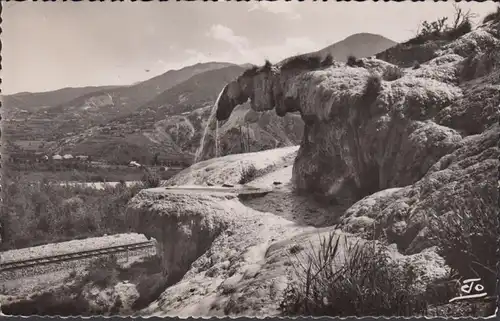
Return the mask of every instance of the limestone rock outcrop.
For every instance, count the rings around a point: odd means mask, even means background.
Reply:
[[[425,176],[414,184],[399,188],[387,189],[366,197],[356,203],[345,212],[343,220],[345,230],[355,233],[372,229],[374,221],[379,221],[385,228],[390,242],[397,243],[401,250],[405,250],[409,253],[415,253],[430,245],[426,242],[424,224],[430,219],[447,214],[451,211],[457,211],[452,205],[462,200],[471,200],[487,195],[495,199],[496,195],[495,184],[500,153],[497,146],[500,130],[498,125],[494,125],[488,130],[481,134],[467,137],[459,143],[455,151],[443,157],[431,167]],[[487,190],[486,194],[480,195],[473,193],[476,187],[481,187]]]
[[[163,184],[166,186],[192,185],[206,185],[208,184],[221,185],[225,183],[234,185],[239,183],[243,173],[251,168],[256,170],[255,176],[259,176],[279,168],[293,164],[299,148],[298,146],[293,146],[276,149],[246,154],[244,156],[236,154],[226,156],[211,160],[207,160],[197,163],[182,171]]]
[[[279,314],[279,306],[287,286],[296,276],[293,265],[296,257],[290,254],[291,248],[298,245],[310,244],[311,248],[303,247],[304,251],[319,247],[320,239],[330,233],[335,233],[340,236],[339,259],[349,255],[347,246],[363,239],[330,227],[320,229],[312,227],[302,226],[271,213],[260,212],[244,206],[234,194],[210,192],[189,194],[161,188],[143,190],[132,200],[127,213],[131,228],[157,240],[164,274],[170,286],[148,307],[141,311],[140,315],[192,317],[207,316],[271,316]],[[392,260],[402,265],[406,263],[411,264],[420,276],[421,283],[415,284],[424,290],[427,282],[445,277],[449,271],[442,258],[432,250],[408,256],[401,255],[394,247],[389,247],[387,251]]]
[[[272,303],[272,299],[258,294],[271,285],[272,281],[285,276],[284,264],[273,269],[269,266],[263,269],[269,259],[268,248],[272,243],[308,230],[273,214],[254,211],[240,203],[235,195],[224,193],[186,194],[169,191],[163,188],[142,190],[132,201],[127,212],[127,216],[133,229],[157,240],[164,273],[170,287],[144,312],[148,314],[190,316],[203,316],[244,313],[245,309],[251,309],[253,313],[265,315],[269,309],[277,308],[276,303]],[[246,301],[236,312],[233,300]]]
[[[189,193],[162,188],[143,190],[130,202],[127,215],[131,228],[157,240],[164,274],[170,286],[159,298],[142,312],[146,315],[169,316],[213,316],[234,315],[270,316],[278,314],[278,304],[287,284],[297,281],[289,266],[293,265],[290,248],[297,244],[309,244],[318,249],[318,236],[333,232],[346,237],[339,248],[345,253],[350,242],[374,239],[384,242],[391,258],[402,265],[408,263],[419,273],[417,285],[423,291],[426,285],[449,274],[448,259],[441,257],[427,232],[436,218],[458,215],[454,202],[461,201],[462,211],[474,212],[475,200],[490,208],[496,206],[496,184],[498,167],[500,126],[497,122],[500,100],[498,93],[500,36],[485,26],[449,43],[433,43],[419,68],[402,68],[378,59],[364,59],[354,67],[334,61],[326,63],[299,58],[292,58],[274,66],[269,63],[248,70],[224,88],[215,115],[218,120],[227,121],[238,106],[248,101],[255,112],[273,111],[278,116],[299,113],[304,123],[304,133],[300,147],[285,148],[279,151],[247,154],[243,163],[241,155],[232,155],[199,163],[170,180],[166,185],[205,184],[239,184],[241,169],[255,166],[259,172],[254,178],[270,172],[282,179],[286,167],[295,156],[291,179],[293,187],[287,197],[295,196],[295,192],[319,195],[343,207],[338,226],[318,228],[298,224],[273,214],[247,208],[234,194],[217,192]],[[282,190],[274,196],[276,202],[287,202]],[[260,185],[270,185],[267,180]]]
[[[233,111],[228,119],[216,129],[215,126],[215,119],[211,118],[201,126],[210,126],[203,141],[203,149],[199,151],[199,160],[204,160],[233,154],[248,153],[298,145],[302,139],[304,124],[299,114],[290,113],[283,117],[279,117],[274,110],[261,112],[257,112],[250,107],[250,104],[246,103],[236,107]],[[193,145],[199,146],[200,141],[199,137],[195,136],[196,140]]]
[[[430,245],[418,244],[426,238],[418,237],[433,214],[439,216],[452,210],[452,197],[473,198],[472,186],[483,185],[491,189],[496,178],[499,152],[497,145],[499,130],[496,124],[500,107],[499,66],[500,38],[494,26],[484,26],[454,41],[440,44],[419,68],[401,68],[377,59],[363,59],[363,66],[352,67],[336,62],[328,66],[309,66],[297,63],[292,67],[290,62],[253,68],[228,85],[218,106],[217,115],[219,120],[227,119],[236,103],[249,100],[253,109],[259,111],[274,109],[281,116],[291,112],[299,112],[305,124],[304,135],[293,169],[293,183],[298,191],[319,194],[349,205],[359,202],[346,212],[344,222],[350,228],[372,229],[372,219],[382,225],[385,233],[400,249],[416,251]]]

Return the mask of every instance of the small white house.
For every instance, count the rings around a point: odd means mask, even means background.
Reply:
[[[134,161],[131,161],[129,164],[130,167],[141,167],[142,165]]]

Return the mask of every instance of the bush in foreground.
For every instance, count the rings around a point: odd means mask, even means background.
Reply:
[[[121,186],[113,187],[108,186],[101,190],[76,186],[61,186],[47,182],[31,183],[23,179],[9,181],[4,179],[0,219],[2,223],[3,231],[1,246],[3,250],[33,246],[49,243],[67,241],[67,240],[127,232],[128,227],[124,214],[128,201],[137,194],[142,186],[126,187]]]
[[[239,181],[239,184],[243,185],[255,179],[257,175],[257,170],[256,168],[253,164],[249,166],[242,169],[241,173],[241,177]]]
[[[116,256],[113,255],[108,257],[102,257],[98,258],[91,262],[87,269],[88,273],[83,276],[79,281],[82,287],[86,284],[91,283],[95,285],[101,289],[104,289],[109,286],[118,282],[118,275],[119,277],[118,268],[119,268],[118,261]]]
[[[384,70],[382,77],[385,81],[393,81],[403,77],[404,73],[402,69],[400,67],[396,66],[390,66]]]
[[[317,55],[306,54],[304,55],[300,55],[290,58],[282,64],[281,69],[282,71],[289,70],[303,69],[308,70],[312,70],[322,67],[322,62],[321,57]]]
[[[324,67],[326,67],[331,65],[335,62],[334,61],[333,57],[329,52],[322,61],[321,64]]]
[[[143,176],[141,180],[144,187],[147,188],[155,188],[160,186],[161,180],[160,176],[156,173],[147,168],[143,166],[144,172]]]
[[[295,253],[297,263],[293,263],[298,280],[289,284],[280,307],[283,315],[340,316],[413,316],[425,313],[427,304],[421,295],[412,288],[416,279],[416,275],[411,266],[400,266],[390,260],[384,247],[371,242],[358,242],[351,245],[345,236],[343,240],[332,233],[327,237],[322,239],[318,249],[307,252],[302,259]],[[339,249],[345,247],[340,243],[348,244],[345,249]],[[338,263],[345,259],[345,264]]]
[[[364,66],[364,62],[360,59],[356,58],[354,55],[350,55],[347,57],[347,61],[346,64],[351,67],[362,67]]]
[[[382,79],[378,74],[372,73],[368,78],[364,88],[363,94],[361,98],[361,102],[364,104],[369,104],[375,101],[382,89]]]
[[[485,287],[485,291],[491,295],[496,292],[496,271],[499,228],[498,226],[497,201],[496,191],[493,181],[483,186],[479,185],[475,186],[467,185],[462,188],[471,191],[469,198],[454,197],[451,201],[454,206],[454,210],[443,216],[435,219],[429,226],[429,237],[437,244],[441,254],[445,259],[446,263],[457,273],[465,279],[472,278],[481,278],[481,282]]]
[[[429,22],[427,21],[422,22],[419,32],[417,36],[407,41],[405,44],[411,44],[416,45],[423,44],[429,41],[443,40],[452,41],[470,32],[472,28],[471,20],[475,15],[469,11],[465,12],[459,7],[455,5],[455,14],[453,18],[453,22],[452,26],[447,23],[449,17],[442,17],[434,21]]]

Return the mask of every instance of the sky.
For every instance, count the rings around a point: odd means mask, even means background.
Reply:
[[[201,62],[218,61],[222,62],[262,64],[265,59],[275,62],[296,54],[319,50],[356,33],[365,32],[379,34],[398,42],[414,37],[422,21],[427,20],[431,21],[443,16],[454,16],[454,2],[438,3],[427,1],[418,3],[408,2],[313,2],[307,0],[303,2],[268,1],[230,2],[155,2],[13,2],[3,5],[2,42],[2,94],[9,94],[26,91],[35,92],[54,90],[66,87],[113,85],[125,85],[148,79],[172,69],[178,69]],[[457,5],[478,14],[477,21],[495,9],[495,3],[487,1],[482,3],[466,2]]]

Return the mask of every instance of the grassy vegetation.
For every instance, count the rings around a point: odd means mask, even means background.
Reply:
[[[304,315],[321,316],[413,316],[425,313],[427,303],[422,295],[418,293],[414,287],[417,275],[410,265],[399,265],[390,260],[384,247],[370,242],[349,244],[345,235],[343,241],[347,244],[345,250],[341,250],[341,237],[331,233],[329,236],[321,239],[320,245],[317,249],[303,250],[298,253],[305,253],[301,258],[295,249],[293,255],[297,258],[293,264],[298,278],[296,282],[289,283],[280,306],[281,312],[288,316]],[[345,264],[338,264],[339,260],[345,259]]]
[[[347,60],[346,64],[351,67],[363,67],[364,65],[363,61],[362,60],[357,58],[353,55],[349,55],[347,58]]]
[[[306,55],[300,55],[290,58],[283,63],[280,69],[284,71],[289,70],[312,70],[320,68],[322,65],[322,61],[320,56],[318,55],[304,54]]]
[[[446,263],[451,269],[449,276],[442,280],[437,280],[427,285],[425,291],[414,288],[417,275],[411,265],[398,264],[388,259],[385,246],[380,244],[376,247],[371,241],[358,242],[347,247],[344,254],[339,248],[340,237],[335,237],[333,233],[321,240],[319,247],[307,251],[301,246],[291,247],[290,254],[296,258],[293,265],[297,274],[297,281],[291,282],[286,290],[281,306],[282,314],[290,316],[298,315],[329,316],[414,316],[419,315],[436,316],[440,315],[457,316],[487,316],[493,314],[495,305],[494,300],[455,303],[451,304],[447,300],[457,296],[460,285],[460,279],[479,278],[489,296],[494,296],[496,292],[496,271],[499,228],[497,214],[497,199],[495,185],[491,184],[462,187],[472,192],[468,198],[451,197],[448,204],[454,204],[454,210],[445,216],[437,218],[430,223],[428,238],[438,246],[438,253],[444,257]],[[345,264],[339,265],[334,263],[345,258]]]
[[[161,182],[161,178],[158,174],[157,172],[153,171],[148,168],[144,166],[140,168],[142,168],[144,173],[141,179],[142,185],[146,188],[154,188],[159,187]]]
[[[269,60],[265,60],[265,64],[261,67],[253,65],[253,66],[247,69],[242,73],[241,77],[253,77],[262,72],[270,72],[272,68],[272,64]]]
[[[126,232],[128,227],[124,214],[128,202],[143,186],[126,187],[121,184],[115,187],[105,187],[104,190],[51,184],[46,180],[34,184],[18,177],[10,177],[3,180],[2,185],[3,199],[0,216],[3,228],[2,243],[2,250],[34,246],[51,242],[59,242],[77,238],[81,238]]]
[[[116,182],[121,180],[128,181],[140,181],[144,174],[143,170],[139,168],[125,166],[112,165],[108,166],[94,166],[86,168],[62,168],[58,171],[53,170],[33,168],[25,169],[17,169],[9,167],[9,171],[15,171],[21,178],[31,182],[38,182],[45,178],[51,181],[67,181],[90,182]],[[151,169],[156,171],[161,180],[166,180],[170,178],[180,171],[180,169],[170,169],[167,171],[162,171],[161,168],[155,167],[150,167]]]
[[[158,187],[162,180],[172,177],[177,171],[160,171],[154,168],[135,168],[121,167],[95,168],[95,173],[77,170],[56,172],[18,171],[7,166],[4,170],[2,197],[4,201],[1,205],[0,218],[2,229],[2,240],[1,249],[21,248],[55,242],[127,232],[127,225],[124,218],[124,212],[128,202],[142,188]],[[119,181],[123,183],[114,187],[106,186],[102,191],[90,187],[70,186],[58,186],[60,181],[99,182]],[[132,187],[127,187],[124,181],[139,181],[140,183]]]
[[[381,77],[377,74],[371,74],[368,78],[364,88],[362,99],[363,104],[369,104],[375,100],[379,94],[382,88],[382,81]]]
[[[245,184],[255,179],[257,174],[257,170],[255,166],[254,165],[250,165],[250,166],[243,168],[241,173],[241,177],[239,181],[239,184]]]
[[[403,69],[397,66],[389,66],[389,67],[385,69],[382,75],[382,78],[386,81],[393,81],[403,77],[404,74]]]
[[[456,197],[449,201],[454,205],[454,210],[446,215],[435,219],[429,226],[430,233],[429,237],[438,245],[441,254],[445,259],[446,263],[458,274],[466,278],[480,277],[487,293],[492,294],[496,293],[496,271],[499,228],[498,223],[498,210],[496,185],[492,182],[485,186],[475,186],[467,185],[463,188],[470,190],[472,194],[468,199]]]
[[[87,269],[87,273],[80,277],[78,281],[82,285],[88,284],[92,284],[100,288],[100,289],[104,289],[110,286],[119,282],[119,268],[117,257],[112,255],[108,257],[102,257],[98,258],[91,262],[91,263]]]
[[[334,62],[333,56],[329,53],[329,55],[328,53],[322,61],[321,64],[324,68],[325,67],[332,65]]]
[[[460,8],[456,6],[452,24],[448,25],[448,17],[443,17],[431,22],[424,21],[420,27],[420,31],[418,32],[417,36],[407,41],[405,44],[411,44],[416,45],[423,44],[429,41],[442,40],[452,41],[470,32],[472,29],[471,19],[474,15],[469,11],[465,12]]]

